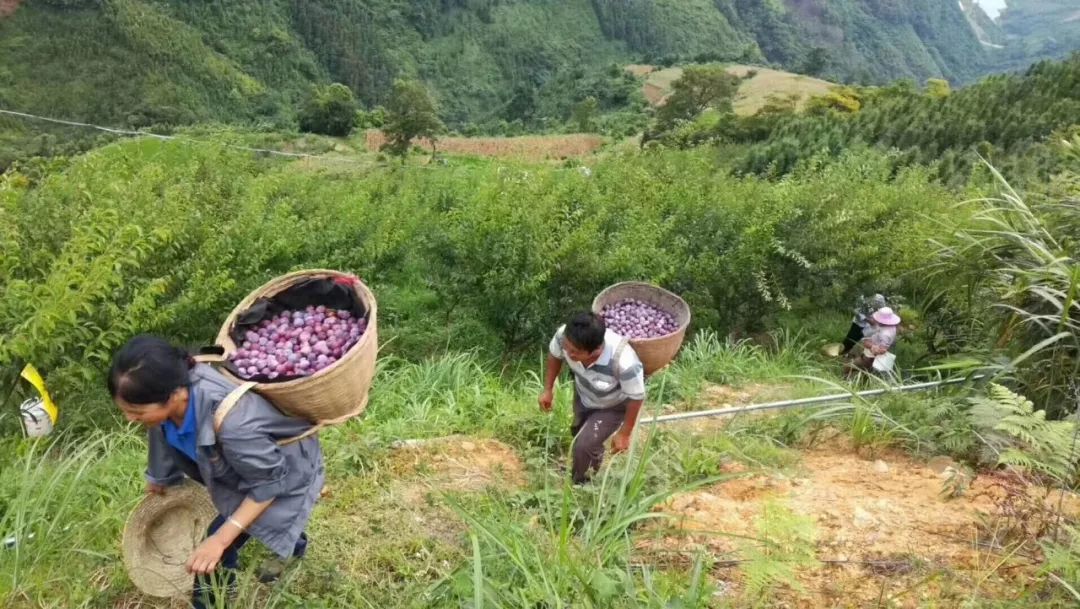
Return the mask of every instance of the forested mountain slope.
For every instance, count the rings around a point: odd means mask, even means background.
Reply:
[[[347,84],[368,107],[383,102],[395,77],[419,77],[437,94],[444,117],[451,126],[500,120],[565,119],[573,104],[598,89],[611,89],[623,75],[607,68],[636,61],[660,63],[701,59],[774,64],[835,79],[882,82],[898,78],[968,80],[981,73],[983,48],[956,2],[937,0],[514,0],[233,0],[225,3],[174,0],[10,0],[0,10],[0,107],[131,126],[260,120],[291,124],[297,98],[314,82],[338,81]],[[618,95],[607,104],[626,103]]]

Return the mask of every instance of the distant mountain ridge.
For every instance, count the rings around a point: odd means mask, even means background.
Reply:
[[[232,0],[225,2],[193,2],[186,0],[28,0],[22,3],[5,0],[0,19],[0,107],[125,126],[172,125],[210,121],[294,124],[295,106],[312,84],[335,81],[347,84],[367,107],[382,103],[395,77],[421,78],[436,95],[446,122],[453,127],[515,120],[537,125],[565,120],[584,95],[599,96],[603,110],[627,103],[622,70],[609,68],[638,62],[668,65],[679,62],[710,61],[767,64],[840,82],[881,83],[900,78],[946,78],[956,84],[971,81],[986,71],[988,34],[973,26],[971,13],[954,0]],[[0,130],[20,128],[0,121]]]

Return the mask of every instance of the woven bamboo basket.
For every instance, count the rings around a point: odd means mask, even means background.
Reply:
[[[600,314],[605,306],[627,299],[639,300],[673,315],[679,328],[674,332],[664,336],[646,339],[630,339],[629,343],[634,349],[643,365],[645,375],[650,375],[666,367],[674,358],[682,344],[691,318],[690,308],[682,298],[657,286],[640,282],[624,282],[610,286],[598,294],[592,304],[593,313]]]
[[[367,309],[367,328],[359,341],[336,362],[311,376],[277,383],[258,383],[252,388],[284,412],[326,425],[339,423],[362,413],[367,404],[369,390],[374,376],[378,349],[377,324],[377,304],[373,293],[355,276],[332,270],[315,269],[298,271],[273,279],[250,294],[235,307],[222,326],[217,337],[217,345],[223,348],[226,357],[238,349],[230,334],[238,317],[252,306],[258,299],[272,297],[308,279],[329,279],[346,282]],[[225,376],[238,383],[246,382],[223,367],[219,369]]]

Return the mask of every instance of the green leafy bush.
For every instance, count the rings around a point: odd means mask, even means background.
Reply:
[[[718,174],[707,152],[620,157],[598,162],[589,176],[575,170],[507,165],[457,165],[426,169],[374,170],[336,179],[275,161],[257,161],[246,153],[209,146],[142,140],[111,145],[37,176],[16,171],[0,177],[0,236],[6,252],[0,284],[0,360],[8,367],[27,360],[44,369],[61,394],[98,382],[113,349],[135,332],[158,332],[195,347],[211,339],[227,311],[250,290],[272,277],[299,268],[328,266],[356,271],[385,299],[382,320],[393,351],[415,356],[460,345],[481,346],[491,355],[536,349],[571,310],[588,306],[597,291],[626,278],[653,281],[684,295],[695,312],[695,328],[759,330],[781,311],[802,306],[847,308],[852,295],[887,278],[900,287],[906,272],[927,266],[932,255],[917,237],[935,229],[929,216],[947,214],[949,194],[915,170],[892,177],[888,159],[870,154],[780,183]]]
[[[341,137],[349,135],[356,126],[358,119],[358,106],[352,91],[340,82],[322,87],[314,87],[298,114],[300,130],[309,132]]]

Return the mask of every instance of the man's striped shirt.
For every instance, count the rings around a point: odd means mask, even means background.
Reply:
[[[615,351],[624,338],[611,330],[606,331],[602,355],[591,366],[587,367],[567,357],[563,348],[565,325],[558,329],[549,346],[550,354],[566,363],[574,375],[576,389],[584,407],[592,409],[602,409],[617,406],[629,400],[643,400],[645,396],[645,389],[643,367],[636,353],[629,344],[623,347],[618,362],[614,361]]]

